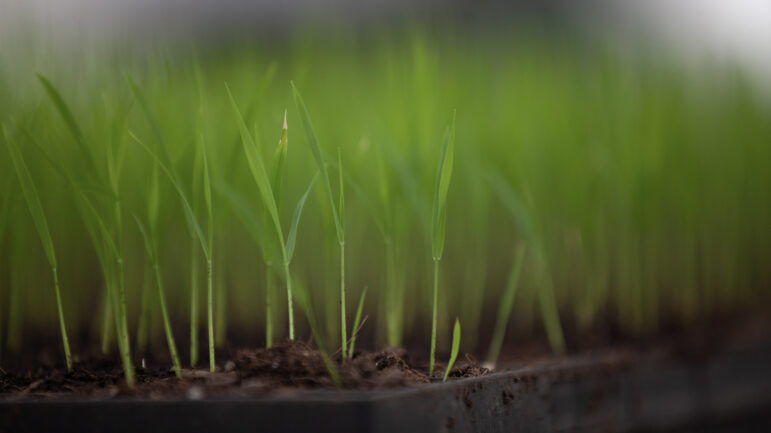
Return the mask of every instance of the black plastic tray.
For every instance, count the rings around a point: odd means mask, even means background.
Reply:
[[[716,353],[688,361],[662,357],[625,362],[592,356],[570,358],[547,365],[519,368],[487,376],[406,389],[379,391],[296,391],[249,399],[170,400],[160,401],[125,399],[97,400],[34,400],[0,401],[0,431],[173,433],[216,432],[387,432],[391,433],[464,432],[725,431],[771,431],[771,344]]]

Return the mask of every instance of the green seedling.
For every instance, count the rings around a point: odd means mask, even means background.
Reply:
[[[345,250],[344,191],[343,172],[339,149],[338,150],[339,194],[339,201],[336,207],[327,167],[314,129],[307,109],[301,95],[292,81],[291,85],[294,98],[311,151],[321,174],[332,210],[340,252],[340,301],[341,323],[341,347],[345,348],[347,344],[346,315],[345,280]],[[346,357],[346,351],[342,350],[344,360]]]
[[[348,358],[353,358],[354,352],[354,348],[356,340],[358,334],[358,330],[361,322],[364,304],[366,297],[368,287],[365,287],[362,292],[359,301],[352,329],[352,335],[350,341],[349,347]]]
[[[257,185],[264,205],[267,209],[279,242],[280,254],[287,291],[287,302],[289,326],[289,337],[292,341],[295,335],[294,326],[292,287],[292,281],[289,268],[294,252],[297,230],[304,205],[308,195],[316,180],[318,173],[313,177],[308,188],[298,203],[293,214],[289,232],[285,242],[279,215],[277,203],[260,153],[258,144],[249,132],[227,84],[226,88],[240,131],[244,150],[252,176]]]
[[[162,316],[169,352],[173,363],[176,376],[180,378],[182,377],[181,365],[178,354],[171,326],[171,322],[167,310],[158,256],[158,249],[157,242],[148,232],[138,217],[134,214],[134,218],[144,240],[147,255],[152,265],[158,297],[159,304]]]
[[[56,254],[45,214],[33,180],[19,148],[14,139],[6,128],[5,124],[1,124],[6,145],[18,177],[19,183],[41,243],[52,271],[54,284],[54,288],[62,342],[67,370],[72,371],[72,358],[66,328],[61,296],[61,291],[59,283]]]
[[[447,196],[453,167],[455,132],[455,114],[453,114],[452,122],[445,135],[437,172],[432,219],[432,231],[431,235],[432,253],[434,264],[434,277],[432,311],[432,321],[429,376],[433,374],[435,361],[438,303],[439,263],[442,257],[445,242],[446,212]]]
[[[494,367],[501,349],[506,329],[514,302],[516,291],[519,283],[522,266],[525,255],[525,247],[522,246],[517,248],[507,283],[503,294],[498,305],[498,312],[496,317],[496,321],[487,356],[487,362]]]
[[[457,317],[453,329],[453,337],[451,349],[451,354],[443,378],[443,382],[446,382],[450,372],[457,358],[459,352],[461,335],[461,328],[460,323]]]
[[[330,355],[324,340],[313,309],[311,303],[309,294],[302,284],[296,284],[296,296],[297,302],[301,309],[305,314],[312,332],[314,341],[318,347],[326,369],[333,383],[338,389],[342,389],[342,382],[338,371]]]

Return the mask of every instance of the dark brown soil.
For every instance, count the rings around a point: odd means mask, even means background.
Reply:
[[[299,389],[334,388],[319,351],[308,344],[298,341],[285,341],[269,349],[237,349],[218,354],[218,370],[210,373],[204,364],[195,369],[183,368],[181,380],[167,366],[169,361],[150,361],[147,368],[136,368],[137,383],[134,388],[127,388],[117,356],[92,355],[74,359],[73,372],[65,373],[56,346],[49,346],[32,366],[30,370],[6,371],[0,368],[0,399],[102,398],[192,399],[275,395]],[[587,367],[602,365],[602,369],[627,367],[652,356],[670,359],[685,359],[691,362],[708,359],[712,351],[740,346],[752,341],[768,341],[771,337],[771,316],[765,313],[748,315],[742,318],[696,323],[683,330],[659,333],[648,340],[606,341],[606,344],[570,350],[570,358],[580,357],[600,361]],[[344,389],[373,389],[428,386],[433,382],[440,382],[446,366],[438,361],[433,377],[427,375],[427,364],[422,357],[412,357],[408,351],[400,348],[391,348],[380,352],[358,352],[353,359],[342,362],[337,355],[335,361]],[[543,341],[504,346],[497,369],[543,365],[559,365],[568,358],[551,354]],[[447,380],[485,375],[490,372],[470,355],[460,356]],[[523,377],[518,379],[527,382],[532,378]],[[512,397],[503,395],[504,402]]]
[[[72,372],[67,373],[61,369],[42,366],[33,371],[20,374],[0,371],[0,398],[64,398],[68,397],[89,398],[136,397],[154,399],[178,398],[197,399],[208,397],[234,397],[263,395],[275,392],[285,392],[293,389],[326,388],[334,387],[319,351],[303,342],[287,340],[269,349],[242,349],[236,351],[213,373],[204,368],[190,369],[183,368],[183,379],[177,378],[171,369],[136,368],[137,381],[135,388],[128,388],[123,379],[123,371],[113,358],[96,357],[74,363]],[[420,364],[413,366],[403,349],[357,353],[353,359],[342,362],[338,358],[336,364],[344,389],[366,389],[423,386],[443,376],[445,366],[438,362],[432,379],[428,377]],[[453,368],[449,376],[453,378],[485,375],[489,372],[468,357]]]

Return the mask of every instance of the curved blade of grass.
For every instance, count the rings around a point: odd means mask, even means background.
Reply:
[[[4,124],[2,124],[3,135],[14,167],[16,171],[23,194],[44,250],[52,270],[54,281],[55,295],[60,328],[67,370],[72,371],[72,362],[68,337],[67,335],[60,290],[57,267],[57,261],[53,242],[49,230],[47,220],[34,183],[21,153],[14,139],[9,133]]]
[[[317,172],[314,176],[305,192],[300,199],[294,211],[289,231],[287,236],[286,249],[287,261],[291,263],[293,256],[296,240],[296,235],[301,215],[308,196],[318,177],[319,173]]]
[[[368,287],[364,287],[364,288],[360,297],[352,329],[352,333],[349,350],[348,358],[352,358],[354,353],[354,349],[355,343],[357,336],[357,332],[362,316],[364,303],[366,298]]]
[[[178,178],[173,166],[171,157],[165,142],[161,133],[159,125],[155,116],[150,109],[144,96],[140,89],[129,75],[125,74],[123,75],[132,93],[137,101],[161,148],[162,155],[166,160],[165,162],[168,166],[170,172],[173,176],[174,180],[178,182]]]
[[[55,87],[46,77],[37,72],[37,77],[47,95],[53,104],[56,110],[64,122],[68,130],[75,140],[79,148],[81,155],[85,157],[90,169],[96,174],[99,173],[97,166],[92,156],[87,147],[81,130],[77,123],[73,114],[61,95]]]
[[[505,290],[498,305],[498,310],[493,335],[490,344],[487,357],[487,362],[494,366],[497,360],[504,338],[505,332],[513,305],[525,255],[525,247],[519,247],[516,252]]]
[[[256,182],[264,204],[267,208],[279,237],[283,242],[283,234],[281,227],[277,206],[266,170],[263,161],[259,154],[257,144],[249,132],[247,127],[229,88],[226,83],[226,88],[232,105],[242,138],[242,142],[246,155],[248,164],[253,177]]]
[[[453,367],[458,355],[460,345],[461,333],[461,328],[460,323],[457,317],[454,326],[451,353],[443,378],[443,382],[446,381],[452,368]]]
[[[195,233],[199,239],[203,250],[207,260],[210,260],[210,251],[208,241],[200,227],[191,206],[184,193],[169,167],[164,164],[152,149],[140,139],[130,130],[128,134],[133,139],[155,160],[158,165],[167,176],[176,190],[182,203],[187,222],[192,226]]]
[[[326,164],[323,157],[310,117],[302,97],[292,81],[290,82],[293,92],[294,99],[300,116],[307,139],[312,151],[312,153],[322,175],[332,210],[338,241],[344,243],[344,232],[338,214],[337,208],[335,205],[330,181]]]
[[[266,263],[279,263],[283,260],[273,237],[266,230],[263,221],[259,220],[257,212],[248,204],[246,199],[237,191],[222,182],[215,183],[215,191],[229,203],[231,209],[258,245],[262,248],[263,254],[263,258]]]

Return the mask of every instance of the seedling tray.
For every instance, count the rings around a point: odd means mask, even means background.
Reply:
[[[771,347],[771,343],[705,355],[676,357],[651,354],[642,359],[617,351],[599,355],[586,355],[527,366],[485,376],[395,390],[298,390],[272,393],[259,398],[241,399],[161,400],[118,399],[98,400],[21,400],[0,402],[0,431],[169,433],[174,432],[358,432],[540,432],[563,431],[767,431],[771,423]]]

